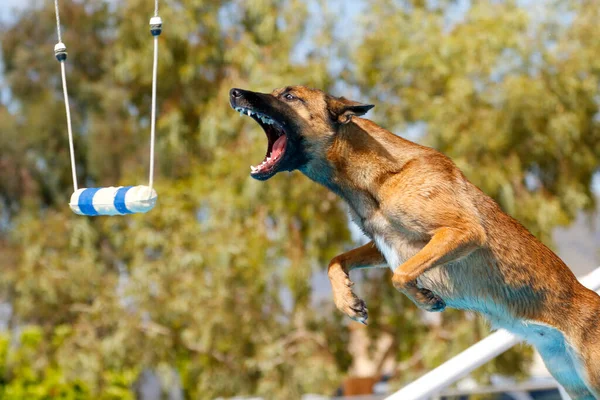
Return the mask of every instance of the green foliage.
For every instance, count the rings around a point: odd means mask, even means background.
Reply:
[[[74,370],[71,376],[67,376],[67,369],[49,355],[60,350],[66,340],[72,336],[74,330],[68,325],[58,325],[51,331],[46,333],[38,326],[29,325],[21,328],[19,333],[7,334],[0,335],[0,370],[2,374],[0,389],[0,398],[13,400],[20,399],[81,399],[96,398],[105,400],[116,399],[133,399],[131,387],[137,377],[137,371],[133,369],[114,369],[109,365],[103,372],[103,386],[100,396],[92,395],[91,387],[93,383],[80,378],[84,375],[79,371]]]
[[[63,336],[68,335],[71,329],[64,326],[57,326],[53,334],[46,338],[44,333],[39,327],[31,326],[22,327],[21,333],[10,337],[4,334],[0,338],[0,368],[3,372],[3,380],[0,386],[0,399],[28,400],[62,399],[67,400],[88,399],[93,397],[87,383],[75,377],[69,379],[61,369],[44,357],[39,356],[45,352],[44,346],[53,346],[62,340]],[[118,399],[133,399],[130,387],[137,375],[131,371],[122,371],[118,372],[107,370],[106,388],[98,398],[103,400]],[[14,339],[19,343],[10,343]]]
[[[2,52],[10,103],[0,105],[0,300],[13,305],[9,334],[0,337],[0,398],[133,399],[133,384],[145,368],[157,372],[165,389],[174,384],[174,368],[187,398],[252,395],[291,400],[307,392],[331,393],[349,366],[347,320],[333,309],[332,301],[315,308],[311,284],[312,273],[325,267],[332,256],[351,246],[344,208],[336,197],[297,173],[281,174],[264,184],[248,178],[248,165],[264,157],[265,135],[248,119],[239,118],[228,106],[228,90],[234,86],[263,91],[296,82],[328,90],[340,83],[357,88],[363,96],[377,104],[374,120],[391,129],[421,124],[427,127],[423,140],[450,154],[468,176],[546,241],[553,227],[570,222],[576,211],[593,206],[589,184],[600,154],[595,94],[598,78],[598,33],[594,26],[600,5],[558,1],[539,22],[511,2],[478,1],[462,21],[447,22],[453,1],[437,1],[435,9],[427,9],[429,2],[370,0],[367,16],[359,18],[365,37],[346,48],[338,48],[338,15],[317,1],[309,7],[301,0],[268,0],[234,1],[185,0],[160,2],[165,31],[161,37],[157,163],[158,206],[150,214],[123,218],[86,218],[73,216],[66,206],[71,188],[67,140],[58,66],[51,53],[55,38],[52,4],[25,10],[15,24],[2,30]],[[68,69],[79,178],[84,186],[144,183],[147,165],[152,51],[147,22],[152,11],[148,1],[103,2],[86,0],[62,3],[63,39],[69,50]],[[483,322],[461,312],[444,312],[440,324],[425,324],[419,310],[391,288],[388,272],[371,274],[359,290],[370,306],[369,335],[391,334],[398,363],[396,386],[416,377],[489,333]],[[504,355],[477,372],[482,380],[492,373],[524,371],[530,353],[520,350]],[[299,62],[290,60],[302,41],[318,46]],[[348,69],[335,77],[329,55],[337,52]],[[572,24],[561,24],[556,15],[567,11],[575,15]],[[315,24],[309,17],[322,12],[324,24]],[[557,40],[548,44],[549,31]]]

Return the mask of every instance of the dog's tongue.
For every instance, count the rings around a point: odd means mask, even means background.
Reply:
[[[274,157],[275,159],[280,157],[284,150],[286,145],[287,139],[285,135],[283,135],[277,139],[273,145],[271,156],[272,160]]]
[[[283,135],[276,140],[272,147],[270,154],[264,159],[262,163],[257,166],[251,166],[252,173],[256,173],[263,172],[267,170],[273,166],[279,160],[283,154],[285,150],[287,139],[285,135]]]

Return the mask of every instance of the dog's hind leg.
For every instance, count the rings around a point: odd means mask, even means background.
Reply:
[[[599,398],[591,392],[580,374],[578,362],[573,358],[573,349],[568,347],[562,334],[560,334],[542,341],[536,341],[535,346],[539,352],[547,368],[552,375],[565,389],[573,400],[594,400]]]
[[[586,306],[580,308],[577,313],[576,321],[573,322],[578,328],[575,333],[572,332],[568,342],[572,345],[568,349],[572,360],[578,370],[581,377],[590,391],[594,393],[597,399],[600,399],[600,298],[597,294],[587,290],[581,297],[587,300],[582,303]]]
[[[594,351],[589,351],[586,349],[582,352],[571,348],[569,352],[571,357],[572,362],[579,373],[580,378],[590,392],[594,394],[591,398],[596,399],[600,399],[600,360],[594,355]],[[589,397],[582,397],[586,399]],[[576,398],[572,396],[574,400]]]

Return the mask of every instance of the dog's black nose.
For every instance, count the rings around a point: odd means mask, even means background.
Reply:
[[[230,96],[233,98],[238,98],[242,96],[242,91],[240,89],[234,88],[230,90]]]

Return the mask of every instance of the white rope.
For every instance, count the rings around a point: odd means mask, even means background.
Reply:
[[[151,123],[150,153],[149,183],[150,190],[149,192],[151,196],[153,186],[154,164],[155,133],[156,117],[156,97],[157,75],[158,53],[158,36],[154,36],[154,47],[153,64],[152,87]],[[155,2],[158,4],[158,1]]]
[[[61,51],[64,52],[64,58],[60,59],[61,75],[62,84],[66,113],[68,133],[71,167],[74,191],[78,190],[76,167],[74,151],[73,137],[70,110],[66,77],[66,69],[65,65],[66,55],[66,49],[62,43],[60,24],[60,18],[59,13],[58,0],[54,1],[56,15],[57,31],[58,43],[56,48],[55,46],[55,53],[56,55],[58,45],[62,45]]]
[[[61,36],[60,25],[59,9],[58,4],[58,0],[55,0],[54,4],[55,6],[56,22],[57,26],[57,30],[58,42],[62,42]]]
[[[61,69],[61,73],[65,106],[66,110],[68,132],[71,166],[74,191],[78,190],[76,167],[75,160],[73,139],[71,119],[69,103],[67,87],[65,68],[65,61],[60,61]]]
[[[150,29],[154,39],[152,78],[152,89],[151,112],[150,158],[149,177],[149,196],[151,196],[153,187],[155,142],[156,118],[156,102],[157,80],[158,58],[158,38],[162,30],[162,21],[158,14],[158,5],[159,1],[155,0],[155,5],[154,16],[150,20]]]

